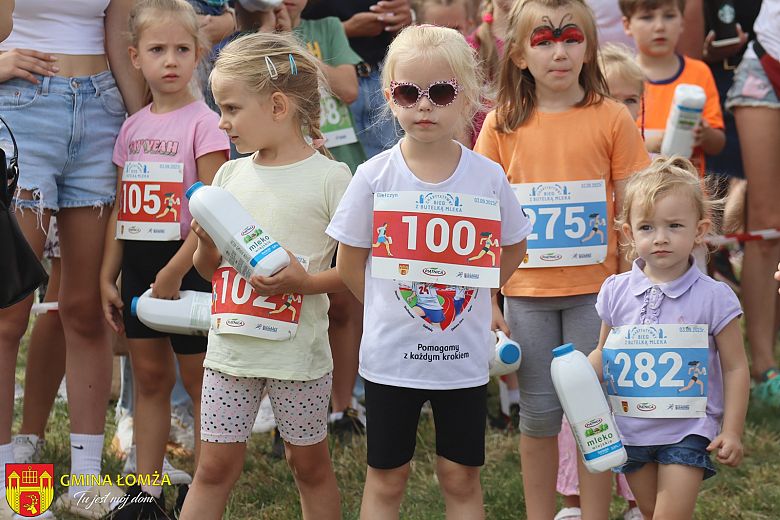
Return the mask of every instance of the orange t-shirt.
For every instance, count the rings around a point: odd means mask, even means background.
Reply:
[[[703,88],[707,97],[701,117],[713,128],[724,129],[724,124],[718,91],[712,74],[708,66],[704,62],[687,57],[680,56],[680,69],[675,76],[667,80],[653,82],[645,81],[644,106],[644,114],[645,136],[651,135],[656,132],[664,133],[673,102],[675,87],[680,84],[693,84]],[[703,176],[705,169],[705,160],[704,151],[699,147],[695,147],[691,159]],[[641,127],[643,117],[641,110],[637,124]]]
[[[511,184],[527,183],[604,180],[606,186],[608,242],[607,260],[603,263],[581,266],[518,269],[502,289],[503,294],[510,296],[550,297],[597,293],[606,277],[617,272],[618,260],[618,235],[611,224],[614,220],[614,181],[625,179],[650,163],[639,132],[624,105],[606,98],[602,103],[558,113],[536,113],[521,127],[508,135],[495,130],[495,111],[489,113],[476,143],[474,150],[501,164]]]

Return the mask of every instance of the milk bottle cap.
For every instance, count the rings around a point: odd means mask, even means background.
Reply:
[[[131,316],[136,317],[137,317],[137,309],[139,298],[138,296],[132,298],[131,302],[130,311]]]
[[[555,348],[552,352],[554,357],[561,357],[565,355],[574,351],[574,346],[572,343],[568,343]]]
[[[520,349],[513,344],[508,344],[500,350],[499,356],[501,361],[506,364],[510,365],[516,362],[520,357]]]
[[[189,200],[196,191],[204,186],[204,182],[198,181],[193,184],[190,188],[188,188],[185,194],[186,198]]]

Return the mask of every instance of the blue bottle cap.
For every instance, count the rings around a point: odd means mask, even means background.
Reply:
[[[131,316],[136,317],[137,315],[137,308],[139,297],[133,297],[131,301],[130,311],[131,315]]]
[[[499,357],[501,361],[505,364],[510,365],[518,361],[520,357],[520,350],[517,345],[512,343],[508,343],[503,345],[499,352]]]
[[[570,353],[574,352],[574,346],[572,343],[568,343],[553,349],[553,357],[560,357]]]
[[[189,200],[191,197],[196,191],[204,186],[204,182],[199,181],[195,183],[189,188],[188,188],[185,194],[186,198]]]

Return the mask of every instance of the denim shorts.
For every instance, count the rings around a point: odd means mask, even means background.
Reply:
[[[15,200],[19,207],[38,208],[56,211],[61,208],[86,207],[100,207],[114,203],[117,170],[112,161],[113,148],[125,115],[124,103],[112,74],[107,71],[93,76],[77,77],[37,77],[39,85],[17,78],[0,83],[0,112],[12,130],[19,148],[19,189],[32,191],[34,200]],[[3,128],[0,132],[0,145],[3,149],[12,148],[7,130]]]
[[[707,438],[697,435],[688,435],[679,442],[674,444],[666,445],[640,446],[625,446],[628,457],[627,462],[613,471],[626,474],[638,471],[647,463],[668,464],[675,464],[700,468],[704,470],[704,480],[716,475],[716,470],[706,449],[710,442]]]
[[[733,83],[727,94],[725,107],[730,110],[737,107],[764,107],[776,109],[780,109],[780,101],[759,60],[753,57],[744,57],[735,71]]]

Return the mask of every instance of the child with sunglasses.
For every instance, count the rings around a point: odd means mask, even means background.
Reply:
[[[405,137],[391,149],[377,155],[359,167],[326,232],[339,241],[337,267],[340,277],[366,308],[358,369],[366,382],[368,468],[361,510],[361,518],[397,517],[410,471],[421,408],[424,402],[431,401],[436,432],[437,476],[444,496],[448,517],[484,518],[479,472],[484,460],[488,360],[491,356],[491,297],[521,261],[530,226],[499,165],[476,154],[452,139],[471,122],[480,100],[482,83],[473,53],[460,33],[452,29],[424,25],[407,28],[391,43],[382,76],[388,107],[405,131]],[[484,248],[479,239],[488,231],[496,262],[489,255],[468,262]],[[373,247],[381,234],[387,247]]]

